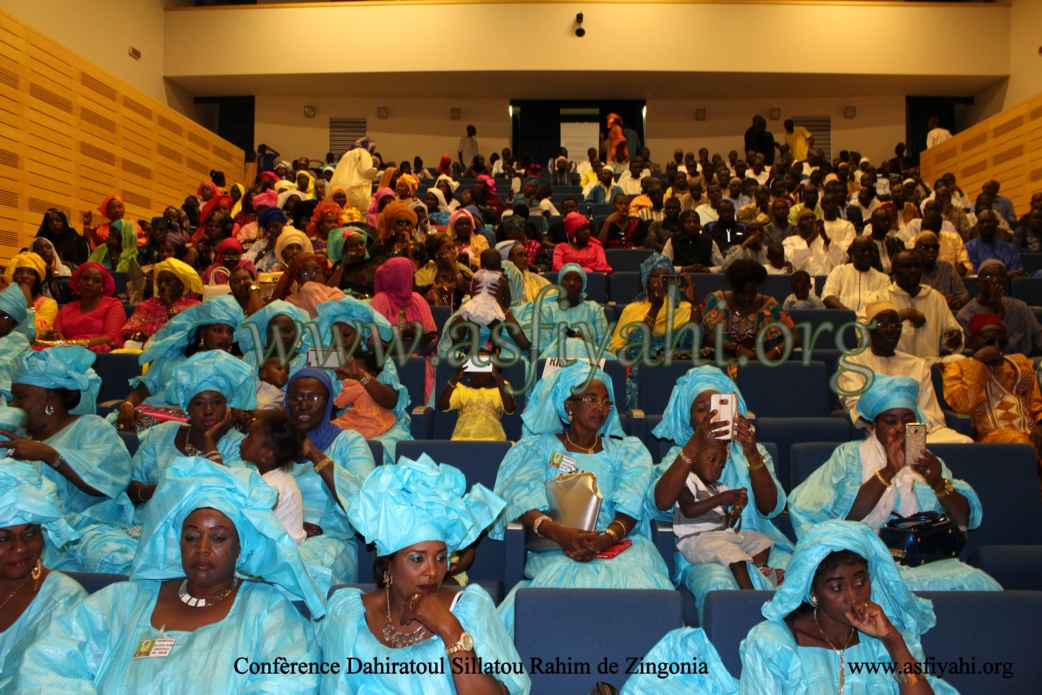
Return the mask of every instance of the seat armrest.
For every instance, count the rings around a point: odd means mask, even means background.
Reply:
[[[504,590],[508,592],[519,582],[524,579],[524,569],[527,556],[525,548],[526,532],[524,525],[519,522],[507,523],[506,532],[504,536],[505,550],[504,579]]]

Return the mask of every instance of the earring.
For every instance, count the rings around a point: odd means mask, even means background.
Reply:
[[[42,562],[39,558],[31,573],[31,578],[35,581],[34,592],[38,590],[39,586],[39,580],[42,574]]]
[[[205,348],[205,342],[204,338],[200,335],[199,346],[200,350],[206,349]]]
[[[571,410],[566,410],[567,421],[568,420],[570,421],[572,418],[572,414]]]
[[[53,415],[55,411],[53,406],[50,402],[44,407],[44,412],[46,416],[53,416]]]
[[[819,605],[818,604],[818,600],[817,597],[812,595],[811,599],[811,603],[815,606]]]
[[[384,571],[383,579],[385,583],[385,588],[390,587],[393,583],[393,576],[388,569]]]

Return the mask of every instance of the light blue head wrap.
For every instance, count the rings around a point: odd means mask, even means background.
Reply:
[[[240,541],[241,553],[236,568],[238,574],[262,580],[278,586],[295,598],[305,601],[314,618],[321,618],[325,613],[324,596],[306,570],[296,544],[272,511],[277,499],[277,492],[252,468],[228,468],[198,457],[176,457],[169,464],[157,486],[151,503],[146,506],[139,546],[130,574],[132,580],[166,580],[185,576],[182,564],[180,541],[184,521],[194,511],[201,508],[212,508],[226,515],[235,525]]]
[[[302,341],[302,350],[317,348],[328,348],[336,343],[331,333],[334,323],[347,323],[362,331],[363,343],[368,341],[372,332],[372,325],[376,324],[380,338],[385,341],[390,340],[392,336],[392,327],[385,317],[371,309],[367,303],[346,296],[341,300],[322,302],[316,306],[317,317],[309,326]],[[319,345],[315,344],[317,330]],[[359,351],[365,349],[360,344]],[[345,350],[351,346],[343,345]]]
[[[243,321],[235,331],[235,338],[243,354],[259,349],[263,350],[270,341],[268,330],[270,322],[278,315],[285,315],[297,322],[297,343],[299,344],[304,334],[303,325],[310,321],[310,316],[304,309],[282,300],[274,300]],[[259,331],[262,343],[256,346],[254,339],[254,331],[250,327],[255,326]]]
[[[834,551],[849,550],[866,559],[871,580],[871,600],[879,605],[890,620],[901,632],[918,637],[934,626],[936,622],[931,602],[913,595],[900,576],[890,551],[869,526],[863,523],[843,520],[829,520],[817,524],[800,539],[786,569],[785,579],[770,601],[763,605],[762,614],[766,619],[781,621],[805,602],[811,603],[810,592],[815,572],[823,559]]]
[[[585,299],[587,296],[586,292],[587,284],[587,273],[578,263],[568,263],[561,268],[558,274],[558,284],[561,284],[565,275],[570,272],[576,272],[581,276],[583,284],[582,292],[580,294],[580,299]]]
[[[669,274],[674,273],[674,266],[671,260],[659,253],[654,253],[642,262],[640,267],[641,279],[641,289],[633,301],[643,301],[647,296],[647,286],[652,273],[656,270],[663,269]]]
[[[29,313],[27,301],[24,293],[17,284],[11,283],[0,292],[0,310],[13,318],[17,323],[15,330],[23,335],[29,340],[34,339],[36,334],[35,321],[28,321]]]
[[[494,250],[498,251],[503,261],[508,259],[513,247],[521,245],[520,242],[513,240],[508,240],[497,243]],[[510,217],[506,218],[510,220]]]
[[[507,279],[511,295],[511,308],[515,308],[528,303],[523,276],[518,268],[512,262],[504,260],[501,265],[504,273]]]
[[[653,434],[660,439],[668,439],[680,446],[685,445],[695,431],[691,425],[691,408],[694,401],[701,393],[711,390],[720,393],[738,393],[738,410],[743,416],[747,416],[747,406],[736,384],[717,367],[707,365],[691,369],[676,382],[660,422],[653,430]]]
[[[79,404],[68,412],[72,414],[96,414],[96,404],[101,385],[101,379],[92,368],[96,357],[94,353],[81,346],[69,346],[67,347],[54,347],[39,351],[28,351],[21,356],[21,364],[11,379],[13,384],[24,384],[50,389],[62,388],[80,392],[81,396]]]
[[[876,375],[870,388],[859,397],[856,408],[860,416],[871,422],[881,413],[891,409],[902,408],[913,411],[918,422],[926,422],[917,405],[919,386],[917,382],[909,377],[901,376]]]
[[[8,458],[0,458],[0,529],[27,524],[35,524],[43,527],[51,544],[60,549],[80,535],[67,524],[55,483],[42,476],[31,464]]]
[[[528,404],[522,418],[527,430],[533,434],[552,433],[557,434],[565,431],[563,422],[567,420],[565,401],[574,395],[583,395],[573,393],[575,389],[585,390],[587,382],[598,381],[603,383],[610,397],[614,392],[611,377],[601,370],[586,362],[577,361],[553,372],[548,376],[538,381],[528,396]],[[597,434],[604,436],[625,437],[617,412],[617,407],[609,411],[607,418]]]
[[[347,510],[352,526],[369,542],[375,542],[378,556],[387,556],[399,550],[421,542],[440,541],[445,543],[450,553],[470,545],[495,519],[506,506],[506,502],[481,485],[476,483],[466,494],[466,479],[460,470],[447,464],[437,464],[424,453],[416,462],[403,457],[394,466],[378,466],[368,477],[357,494],[351,498]]]
[[[162,326],[152,337],[139,356],[139,364],[145,364],[171,355],[176,356],[183,355],[191,341],[198,338],[197,331],[199,327],[221,323],[230,325],[234,331],[245,318],[243,310],[232,295],[228,294],[208,299],[179,313]]]
[[[197,353],[186,359],[173,370],[165,395],[167,402],[176,403],[187,412],[188,405],[194,396],[204,391],[216,391],[225,396],[228,407],[244,410],[256,408],[255,371],[243,361],[221,351],[211,350]]]

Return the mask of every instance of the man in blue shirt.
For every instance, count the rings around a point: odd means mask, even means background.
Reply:
[[[966,250],[973,267],[973,272],[978,274],[982,262],[992,259],[997,259],[1004,263],[1009,277],[1017,277],[1025,275],[1020,256],[1015,246],[1009,243],[997,239],[998,223],[998,214],[993,210],[985,210],[979,215],[977,227],[980,237],[966,243]]]

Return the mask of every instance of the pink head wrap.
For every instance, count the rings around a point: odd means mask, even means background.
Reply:
[[[567,235],[570,239],[574,239],[577,231],[584,226],[589,226],[591,221],[578,212],[572,212],[565,216],[563,223],[564,228]]]

